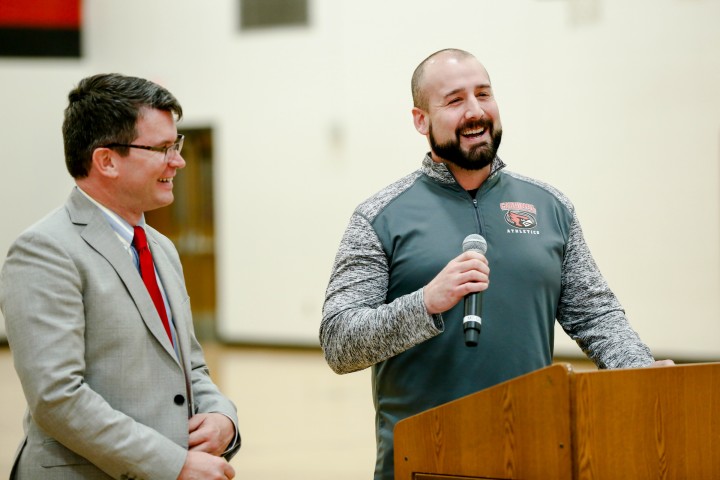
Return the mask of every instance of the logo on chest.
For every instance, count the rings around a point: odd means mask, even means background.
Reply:
[[[500,209],[504,212],[504,220],[511,228],[507,228],[507,233],[532,234],[539,235],[540,233],[537,229],[538,225],[537,220],[537,211],[534,205],[520,202],[504,202],[500,204]]]

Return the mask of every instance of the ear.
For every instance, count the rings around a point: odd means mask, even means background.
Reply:
[[[429,132],[429,119],[427,113],[419,108],[415,107],[412,110],[413,119],[415,127],[418,132],[423,135],[427,135]]]
[[[104,177],[114,178],[118,176],[119,173],[118,168],[118,154],[111,149],[103,147],[98,147],[93,152],[91,166],[91,170],[95,170],[100,175]]]

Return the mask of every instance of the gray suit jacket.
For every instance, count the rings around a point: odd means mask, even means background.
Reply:
[[[24,422],[26,436],[19,449],[14,468],[15,479],[130,479],[175,480],[184,464],[188,441],[188,415],[194,413],[222,412],[238,424],[235,407],[212,382],[193,329],[190,305],[179,257],[170,240],[148,226],[148,241],[170,305],[177,332],[180,360],[175,353],[135,265],[100,210],[75,188],[65,205],[25,231],[11,247],[0,275],[0,304],[5,318],[7,335],[28,406]]]

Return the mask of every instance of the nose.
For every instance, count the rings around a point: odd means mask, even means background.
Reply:
[[[467,103],[467,109],[465,113],[465,118],[468,119],[480,118],[484,115],[484,111],[480,103],[476,97],[472,95],[469,99]]]
[[[182,155],[176,151],[174,151],[168,161],[168,166],[177,169],[181,169],[185,167],[186,163]]]

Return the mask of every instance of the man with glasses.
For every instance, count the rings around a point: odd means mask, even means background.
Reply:
[[[178,254],[170,240],[144,223],[144,212],[168,205],[173,201],[173,178],[186,163],[181,155],[183,136],[177,134],[176,123],[182,116],[181,104],[167,90],[145,79],[109,74],[85,78],[70,92],[63,125],[66,165],[76,184],[65,205],[29,228],[11,246],[0,276],[0,306],[6,321],[7,336],[28,405],[24,423],[26,437],[19,448],[11,479],[231,479],[236,474],[227,461],[240,448],[236,409],[211,381],[201,348],[194,335],[190,307]]]

